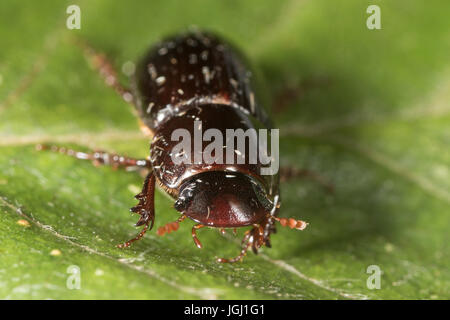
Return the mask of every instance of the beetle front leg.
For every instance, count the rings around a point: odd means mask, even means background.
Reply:
[[[141,192],[134,197],[139,200],[138,204],[130,209],[131,212],[137,213],[141,216],[135,226],[139,226],[146,225],[143,229],[135,238],[131,239],[124,243],[117,246],[120,248],[124,248],[129,247],[132,243],[141,239],[147,231],[152,229],[154,222],[155,218],[154,201],[155,185],[156,179],[153,172],[150,172],[147,176],[145,181]]]
[[[92,161],[93,164],[97,166],[100,165],[108,165],[113,167],[114,169],[121,168],[128,170],[131,170],[135,168],[145,168],[150,169],[151,167],[150,161],[145,159],[137,159],[119,155],[114,153],[110,153],[103,151],[83,152],[74,150],[70,148],[56,146],[56,145],[39,144],[35,146],[38,151],[47,150],[63,154],[82,160],[87,160]]]

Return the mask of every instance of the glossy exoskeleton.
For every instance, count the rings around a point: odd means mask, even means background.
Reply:
[[[105,79],[124,99],[134,104],[140,119],[141,129],[151,137],[149,160],[132,159],[97,151],[91,154],[75,153],[76,157],[89,159],[101,164],[110,164],[117,167],[145,167],[149,169],[142,191],[136,197],[140,202],[130,210],[141,215],[136,225],[145,227],[137,237],[119,246],[126,247],[143,236],[146,231],[152,228],[155,219],[154,194],[155,183],[175,200],[175,209],[181,213],[178,219],[159,228],[157,233],[161,235],[177,230],[180,222],[187,218],[197,222],[192,229],[192,236],[196,245],[202,247],[195,231],[203,227],[215,227],[224,232],[225,228],[252,227],[245,233],[240,254],[232,259],[217,259],[221,262],[233,262],[241,260],[250,247],[256,253],[262,245],[270,246],[270,236],[275,230],[275,222],[301,230],[307,226],[302,220],[278,218],[277,214],[280,207],[279,184],[279,175],[260,175],[261,163],[227,164],[196,162],[177,164],[172,159],[173,148],[178,142],[171,139],[172,132],[179,128],[187,129],[193,136],[195,121],[201,121],[203,131],[213,128],[219,130],[225,136],[226,129],[270,129],[270,121],[254,91],[252,75],[240,54],[226,42],[211,34],[195,31],[166,39],[152,47],[137,65],[133,78],[132,90],[125,89],[118,82],[114,70],[104,57],[85,46],[86,52]],[[204,149],[208,142],[203,142]]]

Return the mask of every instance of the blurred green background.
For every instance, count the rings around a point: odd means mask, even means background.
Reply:
[[[362,1],[270,1],[252,0],[128,1],[2,1],[0,8],[0,298],[5,299],[185,299],[450,299],[449,249],[450,201],[450,46],[449,1]],[[61,155],[34,151],[34,143],[51,142],[83,149],[98,148],[143,158],[148,152],[148,140],[142,136],[130,108],[108,88],[86,62],[80,49],[70,39],[81,38],[107,54],[119,69],[125,62],[137,60],[154,41],[192,25],[214,31],[235,43],[262,72],[272,99],[285,87],[301,89],[296,101],[274,111],[275,126],[280,128],[282,164],[318,171],[335,185],[335,194],[327,194],[315,183],[304,179],[292,181],[282,186],[283,202],[281,216],[305,219],[311,225],[303,232],[280,229],[272,238],[273,249],[263,249],[260,255],[249,254],[242,264],[226,265],[214,263],[214,256],[236,256],[239,243],[212,230],[198,231],[205,249],[197,250],[189,234],[192,222],[185,222],[177,233],[160,238],[153,232],[159,226],[178,217],[170,201],[160,191],[156,195],[157,218],[154,230],[129,250],[119,250],[114,245],[134,236],[137,218],[127,212],[136,202],[133,197],[144,181],[138,174],[99,168]],[[81,7],[81,30],[66,29],[66,7],[72,3]],[[381,10],[381,31],[366,28],[367,6],[377,4]],[[81,272],[81,289],[67,289],[68,266],[77,265]],[[372,290],[367,287],[369,265],[381,268],[381,288]]]

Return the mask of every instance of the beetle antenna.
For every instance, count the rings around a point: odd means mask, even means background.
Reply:
[[[292,229],[303,230],[307,227],[308,223],[304,221],[291,218],[287,219],[288,218],[280,218],[273,216],[271,217],[276,220],[278,222],[284,227],[289,227]]]
[[[164,234],[174,232],[178,230],[179,228],[179,223],[185,220],[186,216],[183,214],[182,216],[175,221],[171,222],[168,223],[158,228],[157,233],[159,236],[163,236]]]
[[[106,85],[110,87],[124,100],[128,103],[134,105],[133,95],[130,89],[123,86],[119,81],[118,73],[115,69],[112,62],[106,57],[106,55],[97,51],[86,42],[80,39],[76,39],[75,43],[83,50],[87,59],[91,65],[99,74],[104,80]]]

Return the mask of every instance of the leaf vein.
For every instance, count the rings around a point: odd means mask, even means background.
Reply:
[[[259,254],[263,259],[297,276],[302,279],[311,283],[321,288],[326,290],[337,294],[343,297],[349,299],[360,300],[364,300],[371,299],[367,296],[362,294],[356,294],[348,293],[342,290],[331,287],[326,284],[322,281],[314,278],[309,277],[298,270],[293,266],[289,264],[282,260],[273,260],[265,254]]]
[[[106,258],[136,271],[140,272],[176,289],[184,292],[190,294],[197,296],[202,299],[216,299],[219,290],[208,288],[194,288],[179,284],[172,280],[165,278],[152,269],[142,267],[131,263],[124,259],[117,259],[114,257],[85,245],[73,241],[71,237],[66,236],[59,233],[50,226],[42,224],[41,222],[23,212],[21,208],[12,204],[4,198],[0,196],[0,203],[14,211],[16,213],[41,229],[66,242],[71,245],[93,254]]]
[[[327,140],[336,143],[349,149],[356,151],[370,160],[413,183],[429,194],[450,204],[450,193],[436,186],[429,180],[422,176],[413,173],[407,169],[403,168],[394,161],[381,153],[357,143],[344,138],[342,137],[335,136],[331,137],[327,137]]]

